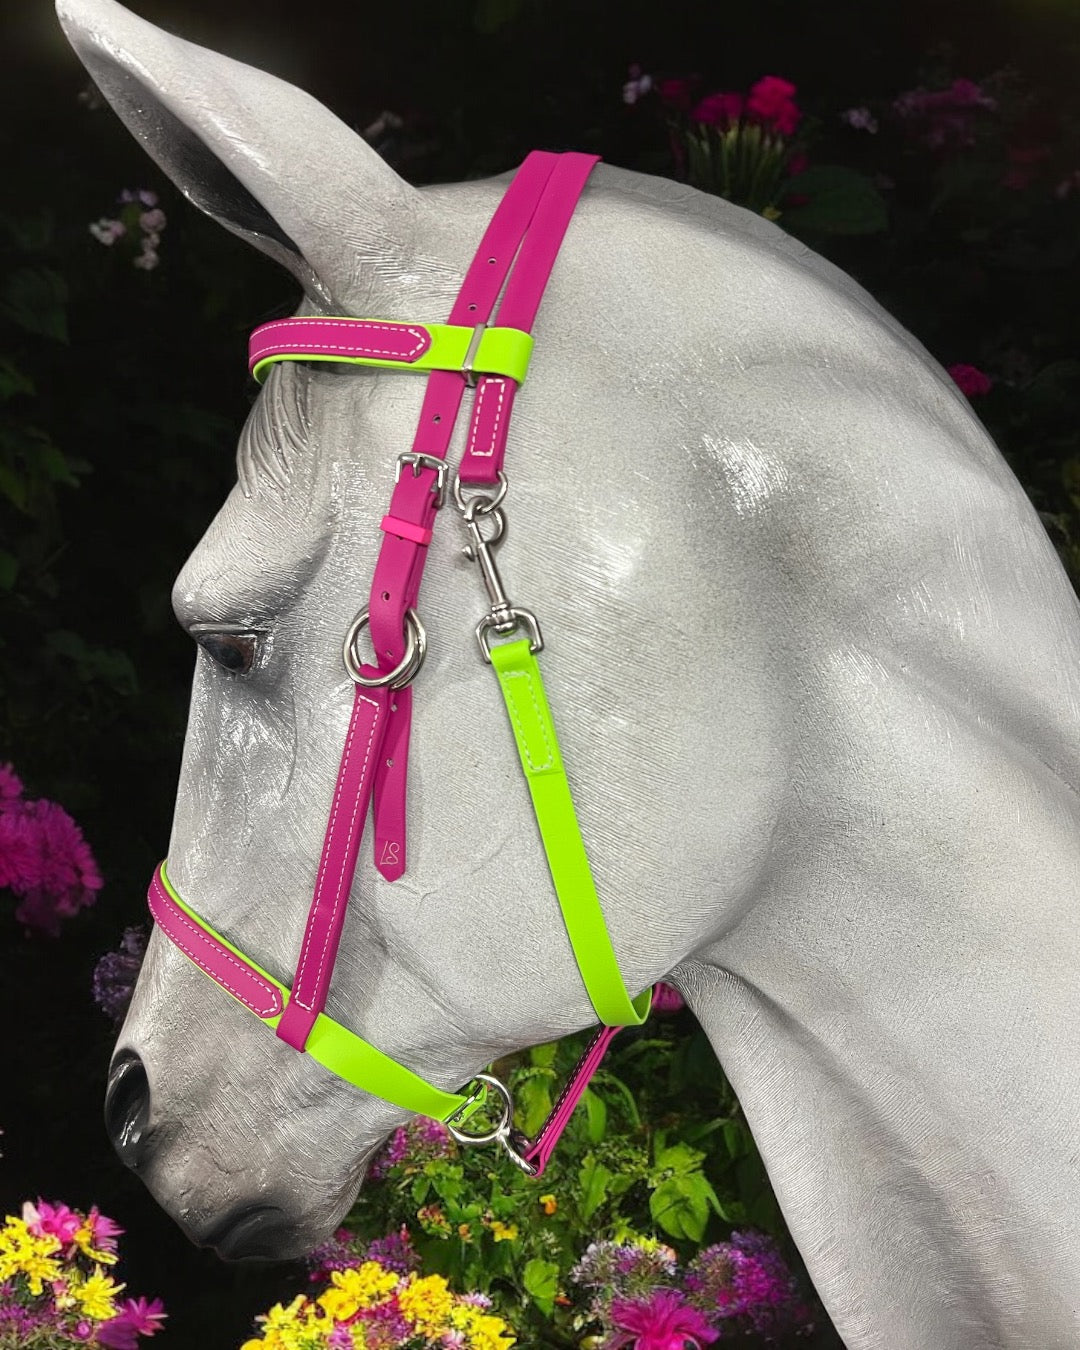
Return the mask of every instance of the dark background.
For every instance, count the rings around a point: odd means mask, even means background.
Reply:
[[[171,1316],[163,1346],[236,1347],[255,1316],[286,1292],[282,1272],[229,1267],[191,1248],[110,1153],[100,1125],[100,1103],[114,1029],[89,998],[92,966],[129,924],[142,922],[145,884],[167,841],[193,653],[168,617],[167,585],[233,481],[232,446],[251,399],[243,365],[249,328],[295,303],[293,281],[182,203],[114,116],[78,101],[87,81],[46,4],[24,0],[7,8],[3,85],[4,213],[52,220],[43,255],[68,279],[68,342],[37,339],[7,328],[3,339],[35,372],[34,418],[65,453],[89,465],[79,487],[57,489],[55,509],[43,507],[38,564],[6,609],[0,641],[0,761],[11,759],[31,793],[61,800],[83,827],[107,879],[97,907],[69,924],[60,939],[27,936],[0,915],[6,1024],[0,1196],[8,1212],[35,1195],[87,1208],[94,1202],[128,1229],[121,1268],[131,1293],[164,1296]],[[934,64],[977,80],[1011,65],[1050,107],[1072,107],[1080,43],[1077,8],[1064,0],[874,3],[863,0],[746,4],[577,0],[428,0],[394,7],[333,0],[305,7],[273,0],[140,0],[131,7],[158,25],[301,84],[359,130],[388,107],[407,120],[398,168],[416,181],[459,178],[511,168],[532,147],[596,149],[614,162],[671,173],[661,121],[624,108],[620,92],[630,61],[658,74],[701,73],[703,90],[745,87],[765,73],[795,81],[802,106],[834,126],[839,110],[911,89]],[[964,325],[906,287],[886,248],[856,240],[828,247],[886,300],[943,361],[974,360],[975,330],[1005,322],[1021,290],[1036,307],[1045,360],[1060,356],[1060,332],[1077,283],[1038,270],[967,296]],[[122,187],[152,187],[169,216],[159,272],[143,277],[88,237],[87,222],[110,213]],[[1002,404],[1002,441],[1016,429],[1012,407]],[[56,632],[77,634],[83,648],[58,644]],[[21,517],[1,518],[15,533],[31,529]]]

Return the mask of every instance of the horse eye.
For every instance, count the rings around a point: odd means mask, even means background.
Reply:
[[[197,643],[211,658],[215,663],[233,674],[245,675],[252,669],[258,652],[259,635],[249,632],[216,632],[200,632],[194,635]]]

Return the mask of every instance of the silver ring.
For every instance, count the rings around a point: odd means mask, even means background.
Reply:
[[[455,474],[453,485],[453,495],[455,503],[463,514],[471,502],[481,503],[474,507],[474,515],[487,515],[501,504],[506,495],[508,484],[505,474],[500,471],[498,475],[498,488],[489,497],[480,486],[473,490],[467,499],[463,492],[460,473]]]
[[[485,1144],[504,1137],[509,1129],[513,1112],[513,1103],[509,1090],[501,1081],[492,1075],[484,1073],[479,1073],[474,1076],[473,1082],[494,1087],[501,1099],[501,1109],[500,1118],[495,1127],[485,1132],[474,1134],[461,1129],[453,1124],[454,1118],[483,1096],[481,1089],[475,1089],[461,1107],[444,1122],[451,1135],[459,1144],[466,1145]]]
[[[358,613],[347,631],[343,646],[343,660],[347,673],[356,684],[366,688],[383,688],[399,689],[409,684],[420,670],[426,655],[426,632],[415,610],[410,608],[405,613],[405,628],[406,650],[401,662],[392,670],[373,677],[363,675],[359,668],[362,663],[356,647],[359,636],[370,621],[369,609],[365,608]]]

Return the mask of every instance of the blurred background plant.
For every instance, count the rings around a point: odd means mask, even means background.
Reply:
[[[0,881],[23,911],[0,930],[11,1006],[34,1011],[6,1047],[5,1075],[19,1090],[6,1121],[0,1184],[9,1209],[29,1193],[65,1194],[88,1210],[95,1202],[150,1239],[130,1244],[132,1283],[161,1291],[171,1309],[166,1344],[235,1348],[256,1315],[282,1299],[283,1273],[222,1266],[211,1253],[194,1252],[108,1151],[98,1117],[107,1061],[144,945],[144,883],[167,843],[193,656],[168,611],[171,579],[234,481],[233,445],[253,394],[242,375],[249,329],[294,307],[292,282],[257,254],[189,208],[88,85],[44,6],[26,6],[16,27],[1,132],[8,189],[0,215],[0,759],[16,765],[0,783]],[[681,179],[762,213],[853,274],[946,365],[1026,486],[1075,582],[1080,576],[1080,363],[1076,339],[1080,221],[1079,12],[1052,0],[1037,9],[1002,0],[880,7],[839,0],[808,8],[772,3],[721,10],[684,1],[417,0],[407,18],[328,0],[320,24],[301,25],[286,0],[131,0],[138,12],[184,35],[274,70],[322,97],[414,183],[503,172],[535,145],[596,150],[612,163]],[[775,1344],[828,1336],[781,1223],[747,1127],[691,1015],[683,1013],[622,1038],[551,1171],[537,1186],[480,1155],[456,1156],[429,1125],[392,1140],[376,1180],[349,1221],[355,1245],[407,1227],[424,1271],[493,1298],[529,1346],[631,1335],[638,1314],[677,1329],[699,1252],[719,1248],[704,1275],[720,1291],[768,1254],[732,1234],[765,1233],[816,1330],[775,1330]],[[672,1249],[677,1274],[655,1288],[590,1285],[577,1278],[591,1243],[602,1253]],[[573,1050],[542,1046],[511,1064],[529,1127]],[[32,905],[27,836],[58,859],[47,901]]]

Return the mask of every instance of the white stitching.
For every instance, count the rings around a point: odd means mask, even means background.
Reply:
[[[416,346],[402,354],[399,350],[362,345],[303,343],[300,349],[348,352],[363,352],[373,355],[412,361],[430,347],[430,335],[423,330],[403,324],[375,323],[362,320],[344,318],[339,319],[318,319],[284,320],[262,326],[259,331],[261,335],[275,329],[286,328],[293,332],[301,323],[316,326],[337,324],[354,327],[361,327],[367,331],[381,330],[397,333],[405,332],[416,339]],[[261,360],[276,344],[264,344],[251,353],[251,360]]]
[[[224,946],[220,946],[178,907],[174,909],[171,903],[164,903],[161,893],[155,891],[154,898],[165,911],[166,919],[162,918],[156,911],[152,901],[151,906],[154,917],[171,941],[208,975],[233,995],[259,1017],[269,1017],[281,1011],[281,993],[256,972],[233,956]],[[207,964],[169,930],[166,920],[177,922],[191,930],[195,937],[208,945],[213,952],[237,968],[241,973],[271,996],[271,1005],[265,1009],[256,1008],[252,1000],[209,968]]]
[[[508,671],[503,673],[503,678],[507,680],[524,678],[528,683],[528,687],[536,714],[537,723],[548,754],[547,760],[540,764],[534,763],[524,725],[516,709],[516,692],[508,686],[506,691],[511,694],[509,705],[512,720],[520,735],[520,743],[524,746],[525,754],[530,769],[535,772],[550,768],[555,763],[555,752],[554,747],[548,737],[539,701],[537,697],[532,672],[527,671]]]
[[[319,977],[341,898],[342,887],[347,863],[349,841],[355,828],[363,792],[363,785],[381,709],[377,701],[357,691],[357,700],[370,704],[375,710],[360,776],[359,789],[354,795],[353,809],[347,833],[341,871],[337,885],[334,903],[326,929],[322,950],[319,955],[319,969],[316,973],[316,983]],[[347,775],[356,729],[356,718],[352,717],[330,820],[328,826],[325,846],[315,886],[316,895],[320,893],[326,863],[332,850],[332,844],[341,798],[341,788]],[[309,916],[309,921],[297,970],[292,1000],[310,1013],[313,1009],[312,1003],[303,1001],[298,994],[304,978],[312,929]]]
[[[497,436],[504,405],[506,378],[484,377],[478,389],[471,430],[470,440],[466,453],[475,457],[492,457],[495,452]],[[486,451],[475,448],[484,406],[484,396],[490,384],[499,384],[499,396],[494,417],[494,422],[490,429],[490,441]]]

